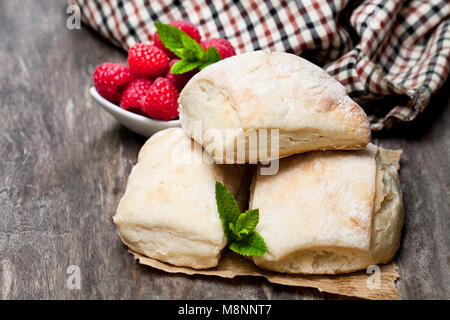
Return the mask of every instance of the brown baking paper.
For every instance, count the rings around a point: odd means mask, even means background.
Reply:
[[[293,275],[267,271],[259,268],[250,261],[226,249],[223,253],[218,265],[214,268],[199,270],[187,267],[179,267],[144,256],[131,250],[129,250],[137,261],[142,264],[170,273],[181,273],[189,275],[198,275],[217,276],[225,278],[233,278],[237,276],[261,276],[273,283],[292,286],[309,287],[316,288],[320,291],[323,291],[331,293],[368,299],[399,299],[395,283],[396,279],[398,278],[397,267],[393,262],[387,265],[378,265],[379,269],[370,269],[346,274],[334,275]],[[399,168],[399,161],[402,150],[389,150],[389,155],[398,170]]]

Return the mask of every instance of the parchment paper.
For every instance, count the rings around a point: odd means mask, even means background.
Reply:
[[[338,275],[292,275],[267,271],[259,268],[250,261],[238,255],[227,249],[223,253],[218,265],[213,268],[202,270],[198,270],[187,267],[180,267],[171,265],[142,255],[131,250],[129,250],[137,261],[142,264],[171,273],[181,273],[191,275],[197,274],[198,275],[217,276],[225,278],[233,278],[237,276],[261,276],[273,283],[285,285],[317,288],[318,290],[341,295],[351,296],[368,299],[399,299],[395,283],[396,279],[398,278],[397,267],[393,262],[387,265],[379,265],[379,270],[362,271]],[[399,161],[402,150],[389,150],[389,156],[399,170]]]

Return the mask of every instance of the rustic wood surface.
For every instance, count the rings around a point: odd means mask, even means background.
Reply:
[[[66,1],[11,1],[0,1],[0,257],[0,299],[162,299],[196,298],[201,299],[225,298],[244,299],[336,299],[343,298],[311,289],[273,285],[262,279],[246,277],[229,280],[205,277],[168,274],[136,264],[121,242],[111,218],[125,187],[127,176],[145,139],[121,126],[92,100],[88,93],[94,67],[104,61],[125,62],[125,54],[83,26],[82,30],[67,30],[66,25]],[[450,299],[450,185],[450,118],[449,101],[450,81],[447,81],[426,111],[415,122],[375,136],[374,141],[382,146],[404,150],[401,173],[406,215],[401,248],[395,260],[399,267],[400,278],[397,284],[400,297],[406,299]],[[69,289],[66,284],[68,278],[67,269],[71,264],[79,266],[81,273],[81,289]]]

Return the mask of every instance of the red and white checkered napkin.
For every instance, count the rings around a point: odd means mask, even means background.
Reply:
[[[363,106],[371,121],[373,130],[378,130],[392,126],[396,121],[412,121],[427,105],[431,97],[444,82],[449,72],[450,58],[450,0],[368,0],[362,1],[340,0],[280,0],[274,1],[252,0],[177,1],[165,0],[139,0],[131,1],[109,0],[68,0],[80,7],[82,20],[110,40],[126,50],[136,42],[151,40],[154,30],[153,21],[169,22],[176,20],[188,20],[198,26],[204,38],[217,37],[227,38],[239,52],[266,49],[291,52],[302,56],[323,67],[334,77],[344,85],[352,98]]]

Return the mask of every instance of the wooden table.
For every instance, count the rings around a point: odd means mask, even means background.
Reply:
[[[168,274],[136,264],[118,237],[112,218],[125,186],[128,174],[145,139],[121,126],[92,100],[88,93],[94,68],[103,61],[125,62],[125,54],[83,26],[82,30],[67,30],[66,25],[66,1],[0,1],[0,299],[192,299],[304,299],[343,298],[312,289],[273,285],[260,278],[243,277],[231,280],[204,277]],[[400,278],[397,284],[401,299],[450,298],[450,184],[450,115],[449,102],[450,82],[448,81],[426,111],[415,122],[375,136],[374,141],[382,146],[404,149],[401,178],[406,214],[402,245],[395,260],[399,267]],[[67,288],[69,265],[78,265],[81,276],[81,290]]]

